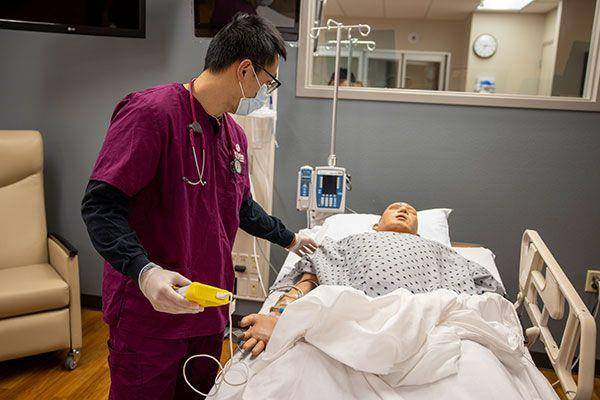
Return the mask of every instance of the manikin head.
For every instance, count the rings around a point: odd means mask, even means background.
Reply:
[[[412,234],[416,235],[418,230],[418,218],[416,209],[408,203],[401,202],[397,202],[389,205],[382,214],[379,222],[374,225],[373,229],[379,232],[392,232]]]

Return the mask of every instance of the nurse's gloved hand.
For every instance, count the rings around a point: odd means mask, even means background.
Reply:
[[[180,274],[172,271],[166,270],[159,266],[155,266],[143,272],[139,279],[139,283],[140,289],[144,295],[150,302],[156,311],[174,314],[197,313],[205,310],[197,304],[187,300],[174,290],[172,286],[183,286],[191,284],[191,281]]]
[[[319,246],[314,239],[307,235],[303,234],[295,234],[294,240],[286,249],[290,252],[294,253],[301,257],[314,253]]]

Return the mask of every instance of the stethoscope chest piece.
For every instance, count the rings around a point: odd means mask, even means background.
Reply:
[[[200,134],[198,133],[203,133],[202,130],[202,128],[199,122],[197,121],[193,121],[192,123],[188,125],[189,130],[190,129],[195,133]]]
[[[230,170],[234,173],[240,175],[242,172],[242,165],[241,161],[237,158],[234,158],[230,163]]]

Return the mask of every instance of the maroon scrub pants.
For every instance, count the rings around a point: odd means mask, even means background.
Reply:
[[[134,333],[110,327],[110,332],[108,361],[110,369],[111,382],[109,400],[142,400],[201,399],[202,397],[189,388],[182,376],[182,367],[187,357],[196,354],[209,354],[219,359],[221,354],[223,339],[223,333],[209,336],[205,336],[182,339],[159,339],[140,336],[140,332]],[[205,358],[198,358],[189,362],[186,371],[186,375],[195,388],[207,394],[213,385],[218,368],[217,364],[213,361]]]

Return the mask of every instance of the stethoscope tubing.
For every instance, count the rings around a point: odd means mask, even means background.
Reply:
[[[182,179],[184,183],[194,186],[200,185],[205,187],[207,183],[204,179],[204,177],[206,162],[206,153],[204,137],[204,132],[201,126],[197,121],[194,105],[193,90],[193,85],[194,79],[192,79],[189,84],[189,95],[191,112],[193,121],[188,127],[190,140],[198,179],[197,181],[193,181],[183,175]],[[233,147],[229,131],[227,133],[227,137],[230,147],[232,147],[233,157],[230,163],[230,170],[236,174],[241,174],[242,171],[241,164],[236,155],[236,151]],[[200,134],[202,145],[202,167],[199,166],[197,154],[194,137],[194,133]]]

